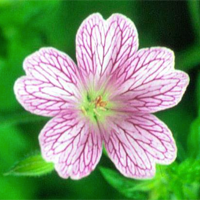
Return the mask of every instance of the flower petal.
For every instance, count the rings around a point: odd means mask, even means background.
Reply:
[[[164,164],[169,164],[175,160],[176,156],[176,146],[174,140],[170,131],[165,124],[160,121],[154,116],[150,114],[145,114],[143,115],[135,115],[127,117],[123,120],[113,121],[110,128],[109,132],[104,134],[105,146],[107,150],[109,156],[116,166],[119,171],[125,176],[132,178],[136,178],[140,179],[153,177],[155,173],[155,163]]]
[[[57,171],[61,177],[66,178],[70,177],[73,179],[79,179],[88,175],[93,171],[97,164],[100,159],[102,151],[102,140],[100,134],[95,130],[82,120],[78,120],[77,116],[73,114],[69,114],[65,115],[56,116],[55,118],[48,122],[41,132],[39,138],[41,148],[43,157],[48,161],[52,161],[55,163],[55,167]]]
[[[69,109],[69,107],[77,101],[78,95],[78,75],[77,68],[73,61],[65,54],[55,49],[51,48],[42,48],[25,59],[23,66],[26,72],[27,76],[18,79],[15,83],[14,90],[17,98],[19,102],[23,105],[25,109],[33,113],[45,116],[54,116],[59,113],[63,110]]]
[[[189,78],[187,74],[183,72],[178,70],[174,70],[174,55],[172,51],[166,48],[152,48],[150,49],[143,49],[137,52],[131,66],[129,66],[124,70],[118,73],[117,80],[118,90],[115,91],[114,98],[119,99],[126,101],[126,108],[130,111],[138,111],[142,112],[151,113],[166,109],[175,106],[181,99],[184,93],[189,82]]]
[[[138,40],[137,31],[133,22],[124,16],[119,14],[112,15],[109,19],[105,21],[100,14],[93,14],[88,17],[81,25],[77,33],[76,40],[76,47],[77,53],[76,53],[78,65],[82,70],[85,77],[95,78],[95,82],[104,77],[107,77],[117,71],[115,70],[131,63],[132,58],[138,47]]]

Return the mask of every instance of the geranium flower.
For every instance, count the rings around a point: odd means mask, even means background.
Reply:
[[[17,98],[24,108],[32,113],[44,116],[53,117],[46,125],[40,133],[39,138],[42,154],[45,160],[55,162],[55,168],[60,176],[64,178],[80,179],[90,174],[99,161],[102,153],[102,146],[104,145],[110,158],[118,169],[124,176],[138,179],[154,177],[155,171],[155,164],[171,164],[176,157],[177,148],[171,133],[167,126],[153,115],[151,114],[174,106],[180,101],[189,81],[188,74],[174,69],[174,53],[169,49],[161,47],[149,48],[138,50],[138,35],[135,26],[131,20],[120,14],[114,14],[105,21],[100,14],[92,14],[81,25],[76,36],[76,49],[77,65],[64,53],[52,48],[43,48],[26,58],[23,65],[26,75],[18,79],[15,84],[14,89]]]

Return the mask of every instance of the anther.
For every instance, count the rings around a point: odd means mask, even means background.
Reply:
[[[102,101],[102,96],[98,96],[95,100],[94,103],[95,101],[95,108],[99,107],[102,108],[106,107],[107,103],[106,101]]]

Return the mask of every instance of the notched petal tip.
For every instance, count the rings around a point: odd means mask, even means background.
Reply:
[[[86,18],[83,20],[86,21],[92,18],[98,18],[103,19],[103,17],[99,12],[95,12],[97,13],[94,13],[90,15]]]
[[[90,15],[86,18],[84,19],[79,28],[77,32],[76,37],[77,38],[79,33],[82,32],[82,28],[87,25],[91,25],[90,24],[89,22],[94,20],[94,21],[98,20],[96,21],[100,20],[101,21],[105,21],[104,20],[101,14],[97,12],[98,13],[94,13]]]
[[[93,14],[84,20],[78,30],[76,37],[76,54],[78,65],[82,74],[87,83],[88,80],[97,82],[102,83],[108,82],[110,78],[125,66],[129,64],[132,58],[136,52],[138,48],[138,34],[136,28],[134,24],[131,20],[124,16],[120,14],[114,14],[106,20],[99,14]]]
[[[123,30],[125,25],[129,26],[129,31],[133,32],[132,33],[132,37],[134,37],[134,40],[132,44],[129,45],[133,45],[132,49],[133,47],[137,52],[137,50],[139,46],[139,41],[137,29],[133,21],[128,17],[122,14],[118,13],[115,13],[111,15],[106,21],[108,26],[110,26],[113,22],[117,22],[118,26],[120,27],[122,32],[125,30]],[[124,34],[125,36],[125,31]]]

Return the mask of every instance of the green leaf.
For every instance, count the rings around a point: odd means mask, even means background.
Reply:
[[[124,177],[118,173],[113,170],[107,168],[101,167],[100,170],[102,174],[106,180],[111,185],[117,190],[125,196],[129,198],[138,199],[146,199],[147,195],[143,192],[146,191],[148,191],[150,189],[148,183],[149,185],[149,181],[143,181],[145,182],[140,181],[136,181],[131,179],[126,179],[128,178]]]
[[[28,176],[39,176],[47,174],[53,171],[54,167],[53,163],[49,163],[45,161],[44,160],[40,154],[36,155],[33,155],[26,158],[20,161],[13,166],[5,175]]]
[[[106,180],[117,190],[125,196],[132,199],[145,199],[154,200],[165,199],[169,200],[188,199],[196,199],[199,193],[195,192],[188,192],[191,191],[198,191],[198,186],[197,184],[200,178],[200,160],[188,159],[183,162],[179,164],[175,162],[169,166],[163,166],[157,165],[156,175],[154,178],[147,180],[139,180],[129,179],[110,169],[106,168],[100,168],[101,172]]]

